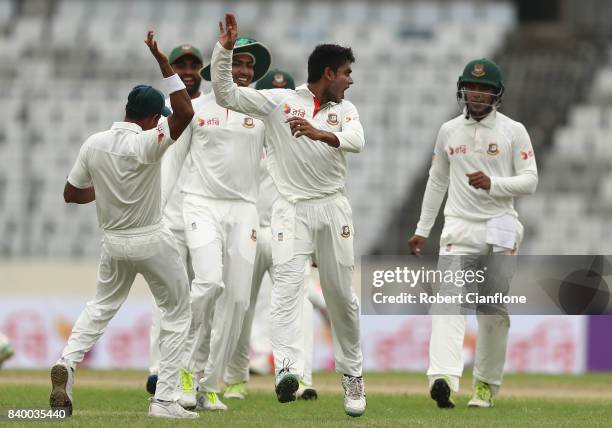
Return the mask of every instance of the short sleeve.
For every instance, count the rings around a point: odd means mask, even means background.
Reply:
[[[73,186],[80,189],[90,188],[93,185],[92,180],[88,166],[88,153],[89,143],[87,141],[82,145],[74,165],[68,176],[68,182]]]
[[[134,149],[140,161],[145,164],[158,163],[165,152],[174,142],[170,135],[170,130],[166,119],[162,119],[155,128],[136,134],[135,139]]]

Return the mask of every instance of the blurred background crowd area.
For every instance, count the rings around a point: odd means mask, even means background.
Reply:
[[[0,0],[0,109],[4,122],[0,130],[0,259],[41,258],[96,259],[100,248],[94,203],[89,206],[66,205],[62,198],[63,185],[81,144],[88,135],[109,128],[113,121],[122,119],[128,90],[137,83],[160,84],[159,71],[143,41],[148,29],[155,29],[161,47],[168,52],[180,43],[193,43],[209,58],[217,36],[219,20],[227,10],[237,14],[241,35],[254,37],[271,48],[274,66],[291,71],[298,83],[305,81],[307,56],[317,43],[332,42],[353,46],[357,61],[353,68],[355,84],[346,95],[359,109],[367,140],[363,153],[350,156],[347,189],[354,211],[357,254],[401,254],[407,252],[406,240],[414,233],[436,134],[441,124],[459,113],[455,97],[455,83],[466,62],[477,57],[491,57],[502,66],[506,88],[501,111],[528,126],[541,172],[537,194],[517,201],[518,210],[526,229],[523,254],[611,254],[612,224],[607,218],[612,209],[612,181],[610,141],[612,134],[612,64],[610,60],[612,3],[603,0],[461,1],[288,1],[278,0],[236,1]],[[442,215],[426,249],[436,252]],[[210,91],[209,83],[203,82],[202,91]]]

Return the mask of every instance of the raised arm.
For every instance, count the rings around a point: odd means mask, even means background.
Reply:
[[[154,38],[154,31],[149,31],[145,42],[149,48],[152,54],[157,61],[164,79],[164,83],[169,94],[171,107],[173,112],[168,118],[168,126],[172,140],[178,139],[182,133],[189,124],[194,114],[192,103],[183,83],[174,71],[169,63],[167,55],[158,48],[157,42]]]
[[[233,47],[238,35],[238,29],[236,19],[233,14],[227,13],[225,17],[225,29],[222,22],[219,22],[220,33],[218,42],[213,51],[211,62],[211,82],[217,104],[223,107],[261,119],[268,115],[282,100],[284,91],[278,90],[265,90],[259,91],[252,88],[239,87],[233,82],[232,73],[232,65]]]

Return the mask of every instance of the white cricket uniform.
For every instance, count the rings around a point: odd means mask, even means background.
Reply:
[[[515,254],[522,239],[523,231],[513,204],[514,197],[528,195],[535,192],[538,180],[536,163],[529,135],[523,125],[495,110],[479,122],[461,115],[443,124],[438,135],[419,222],[415,234],[428,237],[448,188],[448,199],[444,210],[445,222],[440,241],[440,268],[454,262],[452,256],[462,255],[471,256],[498,253]],[[451,379],[451,387],[457,392],[463,368],[462,354],[465,326],[465,315],[433,315],[432,320],[432,333],[430,345],[430,365],[427,373],[431,383],[443,374]],[[507,315],[478,315],[479,326],[474,374],[475,379],[488,383],[495,394],[501,384],[510,320]],[[466,174],[481,171],[491,178],[491,190],[476,189],[468,184]]]
[[[257,246],[253,273],[250,304],[245,317],[239,341],[231,360],[228,365],[224,378],[224,382],[229,385],[249,381],[250,349],[255,354],[266,358],[271,351],[270,334],[270,287],[273,275],[271,245],[272,236],[270,226],[271,213],[273,204],[278,197],[278,193],[272,179],[267,170],[267,161],[261,160],[261,180],[257,205],[259,217],[259,226]],[[312,365],[314,341],[314,333],[313,304],[309,298],[304,298],[303,318],[304,350],[304,371],[302,379],[307,386],[312,385]],[[309,297],[316,294],[314,282],[310,275],[310,259],[306,268],[307,272]]]
[[[256,249],[258,222],[256,205],[259,183],[259,164],[263,151],[264,126],[262,122],[250,116],[220,107],[212,93],[203,95],[204,99],[195,111],[195,120],[185,132],[190,134],[189,164],[181,190],[184,194],[183,213],[186,240],[191,254],[195,277],[192,283],[191,298],[193,315],[188,344],[190,348],[188,369],[198,374],[203,373],[200,383],[204,391],[217,392],[228,362],[236,347],[245,315],[249,305],[252,273]]]
[[[161,202],[160,163],[162,156],[172,143],[167,122],[162,122],[152,130],[144,131],[134,123],[116,122],[109,131],[98,133],[88,138],[81,148],[75,164],[68,178],[68,182],[79,189],[94,185],[99,226],[102,230],[101,260],[99,266],[96,298],[89,303],[76,322],[61,358],[73,365],[79,363],[103,333],[108,323],[125,301],[136,275],[140,273],[145,278],[158,305],[163,311],[160,329],[161,354],[159,377],[155,397],[162,400],[173,400],[177,389],[178,371],[183,363],[184,345],[190,323],[189,290],[187,276],[172,234],[162,220]]]
[[[239,87],[233,83],[231,73],[232,51],[224,49],[218,42],[213,52],[211,69],[213,90],[218,104],[263,119],[266,129],[266,145],[269,170],[280,196],[273,205],[271,220],[274,285],[272,293],[272,342],[276,370],[281,369],[286,358],[294,364],[289,369],[298,376],[303,373],[302,320],[302,296],[306,261],[312,256],[319,267],[322,288],[331,318],[337,371],[359,377],[362,371],[362,357],[359,334],[359,303],[351,285],[354,266],[352,212],[345,194],[346,152],[360,152],[364,144],[364,135],[356,108],[349,102],[320,104],[305,84],[294,90],[285,89],[259,90]],[[305,118],[318,128],[335,133],[340,143],[339,148],[334,148],[320,141],[314,141],[306,137],[294,138],[285,119],[296,116]]]
[[[183,195],[180,190],[185,181],[186,171],[190,166],[190,158],[186,157],[189,147],[189,133],[184,132],[177,141],[167,150],[162,159],[161,166],[161,175],[163,220],[174,235],[182,261],[185,266],[190,285],[194,277],[191,260],[191,256],[185,238],[183,217],[182,213]],[[149,372],[157,374],[159,370],[160,351],[159,344],[160,323],[162,316],[161,310],[155,304],[152,311],[152,323],[150,333],[150,361]],[[205,96],[201,95],[191,100],[194,112],[203,101]],[[166,98],[166,107],[171,107],[169,98]],[[196,120],[194,115],[192,122]]]

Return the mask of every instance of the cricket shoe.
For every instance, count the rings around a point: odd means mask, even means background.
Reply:
[[[296,393],[298,400],[317,400],[318,396],[316,389],[311,385],[307,385],[302,381],[299,382],[299,387]]]
[[[74,381],[74,368],[70,367],[64,360],[59,360],[52,368],[50,373],[51,377],[52,390],[50,394],[49,402],[52,410],[65,410],[68,416],[72,415],[73,406],[72,401],[72,392]]]
[[[468,403],[468,407],[477,408],[490,408],[494,406],[491,389],[489,385],[481,381],[477,381],[475,388],[474,395]]]
[[[148,416],[158,418],[181,419],[193,419],[199,417],[198,413],[186,410],[176,401],[166,401],[155,399],[153,396],[150,401]]]
[[[200,409],[213,411],[220,410],[224,411],[227,410],[227,407],[219,398],[216,392],[199,392],[197,395],[197,408]]]
[[[180,382],[179,383],[179,397],[177,401],[179,405],[188,410],[193,410],[197,407],[196,394],[196,389],[194,385],[194,379],[192,373],[186,370],[181,368],[179,371]]]
[[[435,379],[432,385],[430,391],[430,395],[433,400],[436,401],[438,408],[454,408],[455,404],[452,396],[452,392],[449,379],[446,377]]]
[[[0,368],[1,368],[4,362],[14,355],[14,350],[12,346],[6,337],[1,334],[0,335]]]
[[[223,397],[227,399],[237,399],[244,400],[248,394],[247,387],[247,382],[239,382],[241,383],[232,384],[228,385],[224,393]]]
[[[353,417],[358,417],[364,414],[366,407],[366,398],[363,377],[352,376],[344,374],[342,378],[342,385],[344,389],[344,409],[346,414]]]
[[[156,386],[158,379],[158,375],[156,374],[150,374],[147,379],[146,386],[146,391],[151,395],[155,395],[156,390]]]
[[[276,375],[275,380],[275,391],[279,402],[284,403],[291,402],[296,400],[296,393],[299,388],[299,378],[290,372],[290,369],[293,364],[286,358],[283,362],[283,366]]]

